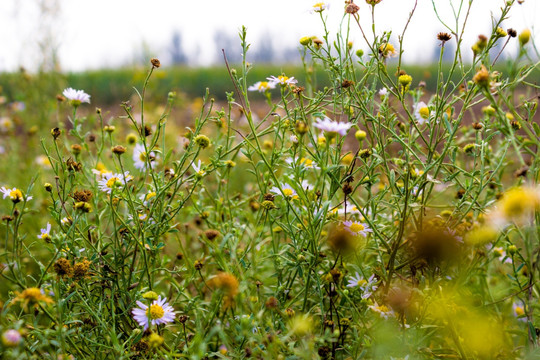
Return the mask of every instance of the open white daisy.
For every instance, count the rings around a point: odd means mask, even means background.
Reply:
[[[48,222],[46,228],[42,228],[41,230],[41,234],[36,236],[39,238],[37,239],[41,239],[46,241],[50,241],[51,237],[50,234],[51,228],[51,224],[49,223]]]
[[[14,126],[13,122],[10,118],[6,117],[0,117],[0,132],[3,133],[7,133],[12,130]]]
[[[308,158],[303,158],[303,157],[298,160],[292,158],[288,158],[285,160],[287,164],[292,165],[293,163],[296,164],[300,165],[305,168],[308,169],[321,169],[316,165],[318,164],[314,161]]]
[[[315,13],[315,12],[319,13],[327,9],[329,9],[330,5],[330,3],[328,2],[318,2],[311,7],[310,11],[311,13]]]
[[[144,206],[148,206],[155,198],[157,194],[156,193],[155,191],[151,191],[147,193],[140,195],[140,199],[143,203]]]
[[[76,90],[72,88],[68,88],[63,91],[63,96],[70,101],[73,106],[78,106],[82,103],[90,103],[90,95],[89,95],[82,90]]]
[[[363,293],[361,297],[365,299],[369,298],[376,289],[377,289],[375,275],[373,275],[367,280],[356,272],[356,276],[350,278],[348,282],[347,287],[351,288],[355,287],[359,287]]]
[[[151,168],[154,168],[156,163],[155,164],[156,154],[152,151],[148,154],[146,153],[145,148],[142,144],[136,144],[134,148],[133,155],[134,167],[140,170],[145,170],[149,163]]]
[[[286,197],[290,199],[298,199],[298,195],[296,191],[287,183],[285,183],[281,185],[282,191],[277,187],[272,187],[269,191],[277,195]]]
[[[430,113],[430,111],[427,105],[422,101],[421,101],[414,106],[414,115],[418,124],[422,125],[428,121]]]
[[[360,236],[367,237],[367,233],[372,231],[367,225],[360,222],[354,221],[346,221],[342,223],[348,231],[353,235],[356,236]]]
[[[368,306],[369,308],[375,312],[379,313],[380,316],[385,319],[389,319],[387,318],[394,315],[394,312],[385,305],[379,305],[376,303],[373,305]]]
[[[191,164],[196,173],[197,176],[200,177],[204,176],[205,172],[206,171],[202,170],[202,164],[200,159],[199,158],[197,165],[193,162]]]
[[[133,178],[127,171],[123,174],[119,174],[110,172],[103,174],[100,180],[98,180],[98,187],[103,191],[107,193],[111,193],[112,189],[118,186],[126,185],[128,181],[132,180]]]
[[[350,123],[336,122],[325,116],[323,120],[319,118],[314,122],[313,126],[327,133],[331,136],[336,136],[334,135],[338,134],[342,136],[345,136],[349,130],[353,125]]]
[[[262,93],[267,91],[271,89],[274,89],[276,84],[273,82],[263,81],[259,81],[253,85],[249,87],[248,86],[248,91],[258,91]]]
[[[3,194],[4,199],[8,197],[12,200],[13,203],[17,203],[22,201],[25,199],[20,189],[15,188],[9,189],[5,187],[1,187],[0,190]],[[26,196],[26,201],[31,200],[33,196]]]
[[[293,77],[289,77],[282,75],[277,76],[279,77],[272,76],[267,78],[269,85],[275,86],[278,84],[282,86],[292,85],[297,83],[298,81]]]
[[[132,310],[132,314],[135,321],[146,330],[148,329],[149,325],[157,325],[169,323],[174,321],[175,317],[175,313],[174,308],[169,305],[166,301],[168,299],[159,296],[157,300],[154,300],[150,306],[148,306],[139,301],[136,302],[139,307]]]

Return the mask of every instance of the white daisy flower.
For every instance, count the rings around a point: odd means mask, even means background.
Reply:
[[[139,197],[141,201],[142,201],[144,206],[148,206],[148,204],[150,204],[156,196],[156,192],[152,191],[151,191],[146,194],[143,194]]]
[[[20,101],[15,101],[10,104],[11,109],[14,111],[18,112],[23,111],[26,109],[26,105],[24,102]]]
[[[430,111],[427,105],[422,101],[421,101],[414,106],[414,115],[419,125],[423,125],[423,124],[428,122]]]
[[[323,120],[319,118],[314,122],[313,126],[331,135],[335,135],[338,134],[344,137],[352,126],[352,124],[350,123],[336,122],[325,116]]]
[[[249,87],[248,86],[248,91],[258,91],[262,93],[275,88],[276,84],[277,83],[265,81],[259,81],[253,85]]]
[[[101,179],[98,182],[98,186],[102,191],[110,194],[113,188],[118,185],[126,185],[128,180],[129,181],[133,179],[127,170],[124,174],[117,174],[110,172],[103,174]]]
[[[7,133],[13,129],[13,122],[10,118],[6,117],[0,117],[0,132],[5,133]]]
[[[298,144],[299,142],[299,140],[297,136],[295,135],[291,135],[290,137],[290,141],[294,144]]]
[[[278,84],[282,86],[292,85],[297,83],[298,81],[293,77],[289,77],[282,75],[281,75],[277,77],[273,76],[267,78],[268,81],[269,79],[269,84],[272,84],[272,86],[276,86]]]
[[[311,13],[320,13],[325,10],[330,8],[330,3],[328,2],[318,2],[311,7],[310,10]]]
[[[506,252],[502,247],[493,247],[492,250],[495,255],[498,259],[500,261],[504,263],[511,263],[513,262],[512,259]],[[489,247],[489,245],[486,246],[486,247],[488,251],[490,250]]]
[[[45,155],[40,155],[35,158],[35,163],[45,169],[48,169],[52,167],[49,158]]]
[[[367,233],[372,231],[367,225],[356,221],[348,221],[342,222],[345,227],[352,235],[356,236],[360,236],[367,237]]]
[[[70,101],[73,106],[78,106],[82,103],[90,103],[90,95],[89,95],[82,90],[76,90],[72,88],[68,88],[63,91],[63,96]]]
[[[306,191],[313,189],[313,186],[307,181],[309,180],[303,180],[301,184],[301,188],[305,190]]]
[[[317,165],[317,163],[310,159],[306,158],[300,158],[300,160],[296,160],[292,158],[288,158],[285,160],[287,164],[292,165],[293,163],[296,164],[300,165],[305,168],[308,169],[320,169]]]
[[[522,302],[518,301],[520,302],[514,302],[513,305],[513,312],[515,317],[518,318],[519,321],[527,321],[527,317],[525,312],[525,308]]]
[[[47,241],[50,241],[51,238],[50,233],[51,229],[51,225],[48,221],[46,228],[42,228],[41,230],[41,234],[37,235],[37,238],[40,239]]]
[[[283,183],[281,187],[283,192],[282,193],[278,187],[272,187],[269,191],[279,196],[283,196],[295,200],[293,199],[298,199],[298,195],[296,191],[287,183]]]
[[[201,177],[204,176],[205,172],[205,171],[201,169],[202,167],[201,160],[199,159],[197,164],[196,166],[194,162],[191,164],[197,175],[197,176]]]
[[[3,197],[4,199],[8,197],[12,200],[13,203],[17,203],[23,201],[25,198],[20,190],[16,188],[9,189],[5,187],[1,187],[3,188],[0,188],[0,192],[3,193]],[[30,196],[26,196],[26,201],[28,201],[32,199],[34,197]]]
[[[61,219],[61,224],[64,226],[70,226],[72,223],[72,219],[68,217],[65,217]]]
[[[174,321],[175,317],[175,313],[174,308],[169,305],[166,301],[168,299],[159,296],[157,300],[154,300],[150,306],[148,306],[139,301],[136,302],[139,307],[132,310],[132,314],[135,321],[146,330],[148,329],[149,325],[157,325],[169,323]]]
[[[151,168],[154,168],[156,164],[155,162],[156,156],[152,150],[148,155],[145,151],[145,147],[141,144],[136,144],[134,148],[133,155],[134,166],[138,169],[144,171],[149,163]]]
[[[380,305],[380,306],[376,303],[373,305],[368,306],[370,309],[378,313],[382,318],[387,319],[389,317],[394,315],[394,312],[385,305]]]
[[[378,93],[380,97],[384,97],[387,96],[388,92],[387,88],[386,87],[382,87],[384,88],[380,89]]]
[[[377,289],[375,275],[373,274],[367,281],[356,271],[356,276],[350,278],[348,282],[347,287],[351,288],[355,287],[359,287],[363,293],[361,297],[365,299],[369,298],[376,289]]]

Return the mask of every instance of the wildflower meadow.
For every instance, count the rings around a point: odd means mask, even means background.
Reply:
[[[176,91],[159,91],[151,85],[166,74],[166,64],[149,58],[144,77],[130,84],[132,95],[109,108],[94,101],[98,96],[50,74],[17,73],[0,94],[0,216],[0,358],[11,359],[540,359],[540,186],[540,130],[537,113],[540,54],[529,31],[507,15],[520,1],[500,1],[499,13],[485,15],[492,20],[491,33],[475,34],[466,30],[473,0],[459,0],[454,23],[441,22],[437,40],[440,59],[430,75],[435,85],[430,90],[402,61],[403,41],[417,6],[402,17],[409,19],[399,34],[379,29],[373,19],[358,16],[360,7],[376,13],[382,0],[345,1],[340,26],[334,30],[327,25],[328,3],[320,2],[305,11],[320,19],[322,37],[308,34],[297,42],[302,65],[280,73],[264,73],[264,68],[250,61],[248,30],[241,26],[238,41],[242,47],[242,63],[230,63],[224,50],[222,68],[230,90],[216,98],[210,88],[193,101]],[[437,15],[439,1],[419,1],[418,6],[432,6]],[[365,39],[362,44],[349,40],[353,32]],[[512,57],[501,55],[505,48],[516,49]],[[461,43],[466,39],[475,39],[472,48]]]

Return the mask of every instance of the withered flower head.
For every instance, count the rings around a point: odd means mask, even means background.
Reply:
[[[112,147],[112,152],[115,154],[120,155],[126,152],[126,148],[120,145],[119,145]]]
[[[348,4],[345,9],[345,12],[349,14],[355,14],[359,11],[360,7],[352,2]]]
[[[73,270],[71,263],[68,259],[65,258],[61,258],[57,260],[53,266],[53,269],[58,276],[63,277],[71,277]]]
[[[93,195],[91,191],[89,190],[83,189],[85,190],[79,190],[74,192],[72,196],[73,199],[77,202],[89,202]]]
[[[423,229],[414,233],[410,240],[416,258],[426,261],[428,265],[437,265],[442,262],[455,259],[459,253],[461,242],[460,238],[451,230],[433,220],[426,223]]]
[[[239,286],[239,283],[236,277],[230,273],[222,272],[209,280],[209,286],[212,288],[221,290],[227,296],[231,298],[237,295]]]
[[[205,230],[205,235],[207,239],[211,241],[215,239],[220,235],[219,231],[218,231],[214,229],[210,229],[206,231]]]
[[[85,259],[80,262],[76,263],[73,267],[73,278],[78,280],[86,277],[88,273],[91,263],[89,260]]]
[[[150,61],[152,65],[153,68],[159,68],[161,66],[160,61],[156,58],[152,58]]]
[[[278,299],[272,296],[273,297],[268,298],[268,299],[265,303],[265,307],[270,310],[272,310],[277,309],[277,308],[279,304]]]
[[[443,43],[441,44],[443,44],[448,41],[452,38],[451,34],[445,33],[446,32],[441,32],[437,34],[437,39]]]
[[[51,135],[52,135],[54,140],[56,140],[61,134],[61,130],[57,127],[56,127],[51,130]]]
[[[71,157],[67,159],[66,164],[67,169],[72,172],[78,172],[82,170],[82,163],[79,163],[74,160]]]

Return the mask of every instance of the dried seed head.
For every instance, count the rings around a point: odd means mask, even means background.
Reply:
[[[477,130],[481,130],[483,128],[483,124],[478,122],[476,122],[472,124],[473,129]]]
[[[273,297],[268,298],[268,299],[265,303],[265,307],[270,310],[272,310],[277,309],[277,308],[279,304],[278,299],[272,296]]]
[[[153,68],[159,68],[161,66],[160,61],[156,58],[152,58],[150,61],[152,65]]]
[[[215,239],[220,235],[219,231],[218,231],[214,229],[210,229],[206,231],[205,230],[205,235],[207,239],[211,241]]]
[[[341,85],[342,88],[348,88],[354,85],[354,82],[346,79],[344,80],[343,81]]]
[[[71,263],[68,259],[64,258],[61,258],[57,260],[53,266],[53,269],[58,276],[63,277],[71,277],[73,270]]]
[[[54,140],[56,140],[61,134],[61,130],[57,127],[56,127],[51,130],[51,135],[52,135]]]
[[[359,11],[360,7],[352,2],[348,4],[345,9],[345,12],[349,14],[355,14]]]
[[[152,130],[150,126],[146,125],[145,125],[143,130],[144,132],[144,136],[147,137],[151,135],[152,134]]]
[[[89,202],[92,197],[93,193],[89,190],[78,190],[80,191],[75,191],[72,196],[73,199],[77,202]]]
[[[506,30],[508,31],[507,32],[509,36],[513,38],[517,37],[517,31],[515,29],[511,28],[510,28]]]
[[[86,259],[85,259],[80,262],[76,263],[73,267],[73,278],[76,279],[82,279],[86,277],[89,270],[89,268],[91,264],[91,262]]]
[[[194,267],[196,270],[200,270],[202,269],[204,265],[204,261],[202,260],[196,260],[194,263]]]
[[[119,145],[112,147],[112,152],[115,154],[120,155],[126,152],[126,148],[120,145]]]
[[[443,43],[443,44],[451,39],[453,37],[449,34],[444,32],[441,32],[437,34],[437,39]]]
[[[74,155],[78,155],[80,154],[82,150],[82,146],[79,144],[74,144],[72,145],[71,146],[71,150]]]
[[[486,88],[489,85],[490,77],[489,71],[487,69],[483,64],[481,68],[475,75],[474,74],[473,80],[478,86]]]

